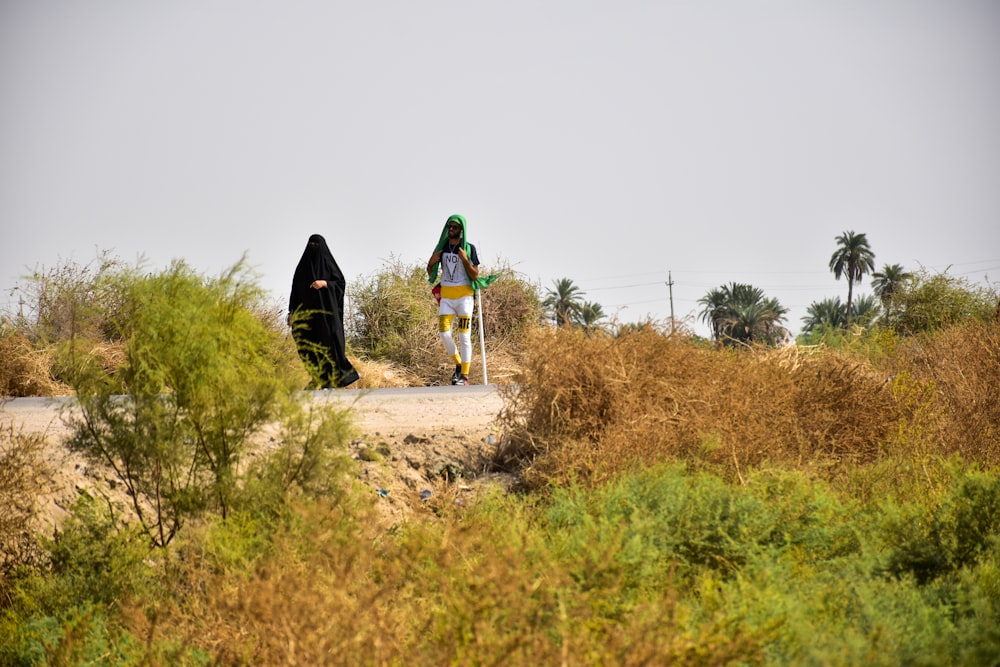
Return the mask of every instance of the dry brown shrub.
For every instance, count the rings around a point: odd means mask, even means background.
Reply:
[[[541,333],[532,340],[518,392],[505,392],[505,406],[501,416],[508,432],[495,464],[506,469],[524,467],[524,480],[532,487],[574,478],[596,483],[637,465],[648,466],[667,460],[683,460],[695,466],[712,465],[730,476],[741,477],[748,468],[774,463],[795,467],[842,466],[875,460],[900,416],[888,380],[872,370],[868,364],[843,358],[827,351],[713,350],[695,346],[683,337],[670,337],[651,330],[629,332],[615,338],[559,329]]]
[[[871,463],[879,457],[884,442],[891,434],[901,414],[893,394],[890,378],[877,372],[865,361],[854,360],[829,352],[822,352],[809,357],[792,374],[795,391],[794,410],[796,430],[793,434],[797,443],[812,448],[807,454],[813,457],[822,456],[839,463],[852,464]]]
[[[38,499],[52,487],[52,471],[44,458],[45,440],[41,434],[27,434],[16,430],[12,424],[1,424],[0,429],[0,607],[6,606],[5,574],[18,565],[35,561],[40,552],[34,536],[37,528],[35,524],[38,514]]]
[[[89,346],[88,355],[97,359],[106,373],[110,375],[114,374],[126,360],[125,344],[121,342],[113,342],[101,341],[96,342]]]
[[[99,366],[109,378],[114,378],[126,360],[126,350],[124,341],[112,341],[80,338],[65,342],[58,347],[58,352],[53,355],[50,368],[53,375],[58,379],[69,381],[77,368],[84,364],[95,368]],[[68,395],[73,393],[72,388],[66,383],[64,394]]]
[[[480,295],[483,330],[488,350],[516,348],[522,340],[524,332],[536,328],[542,316],[542,311],[535,292],[526,286],[525,282],[509,269],[504,269],[501,274],[501,278],[482,291]],[[478,320],[473,325],[478,328]]]
[[[411,372],[389,361],[351,359],[352,363],[360,375],[360,379],[350,387],[353,389],[395,388],[420,385],[420,380]]]
[[[71,393],[69,389],[52,378],[50,371],[52,356],[48,349],[35,349],[26,336],[19,334],[0,336],[0,396],[15,397],[65,395]]]
[[[552,477],[580,476],[599,479],[643,458],[646,452],[684,448],[681,429],[687,414],[697,410],[705,399],[695,393],[690,376],[707,376],[712,352],[687,345],[646,328],[615,337],[586,334],[577,328],[543,329],[530,336],[518,391],[504,391],[505,406],[500,418],[507,426],[508,434],[498,455],[498,466],[510,468],[530,460],[534,463],[524,473],[529,484],[540,484]]]
[[[935,334],[918,335],[901,346],[891,368],[898,374],[909,374],[914,381],[926,383],[932,391],[937,415],[929,424],[941,455],[956,454],[989,468],[1000,466],[1000,322],[985,322],[971,319]]]

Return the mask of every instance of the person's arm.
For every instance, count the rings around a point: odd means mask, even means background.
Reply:
[[[434,267],[441,261],[442,251],[435,251],[431,256],[428,262],[426,269],[428,275],[430,275]]]

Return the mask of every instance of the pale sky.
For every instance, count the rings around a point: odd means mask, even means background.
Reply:
[[[0,283],[4,300],[21,275],[71,259],[84,264],[106,249],[129,263],[143,255],[152,269],[182,257],[198,271],[215,276],[246,252],[262,283],[281,303],[309,233],[323,233],[349,281],[375,273],[390,258],[424,264],[448,215],[463,213],[485,269],[501,260],[544,289],[566,276],[621,321],[669,318],[668,271],[672,277],[675,316],[694,320],[706,291],[733,281],[755,284],[791,310],[786,325],[796,334],[809,303],[848,292],[827,268],[837,235],[849,230],[867,233],[879,270],[885,263],[952,273],[982,284],[1000,277],[1000,3],[993,0],[692,0],[316,1],[190,0],[0,0]]]

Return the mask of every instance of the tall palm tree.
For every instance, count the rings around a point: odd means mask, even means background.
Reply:
[[[571,325],[579,315],[583,306],[582,298],[584,294],[578,286],[574,285],[572,279],[563,278],[553,282],[556,288],[549,290],[543,304],[549,310],[555,323],[560,327]]]
[[[839,246],[830,259],[829,268],[834,274],[836,279],[846,276],[848,283],[848,296],[846,306],[846,327],[850,326],[853,302],[853,287],[855,282],[860,282],[864,276],[874,269],[874,254],[871,249],[865,234],[848,231],[835,238]]]
[[[892,315],[893,305],[907,283],[913,279],[914,274],[906,271],[901,264],[886,264],[881,271],[873,273],[872,287],[875,294],[879,299],[886,312],[887,317]]]

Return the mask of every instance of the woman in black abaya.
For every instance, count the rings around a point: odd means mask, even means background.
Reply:
[[[322,236],[314,234],[310,238],[295,270],[290,294],[288,319],[299,354],[314,380],[315,384],[324,389],[345,387],[358,380],[359,375],[346,356],[343,322],[343,311],[346,280]]]

